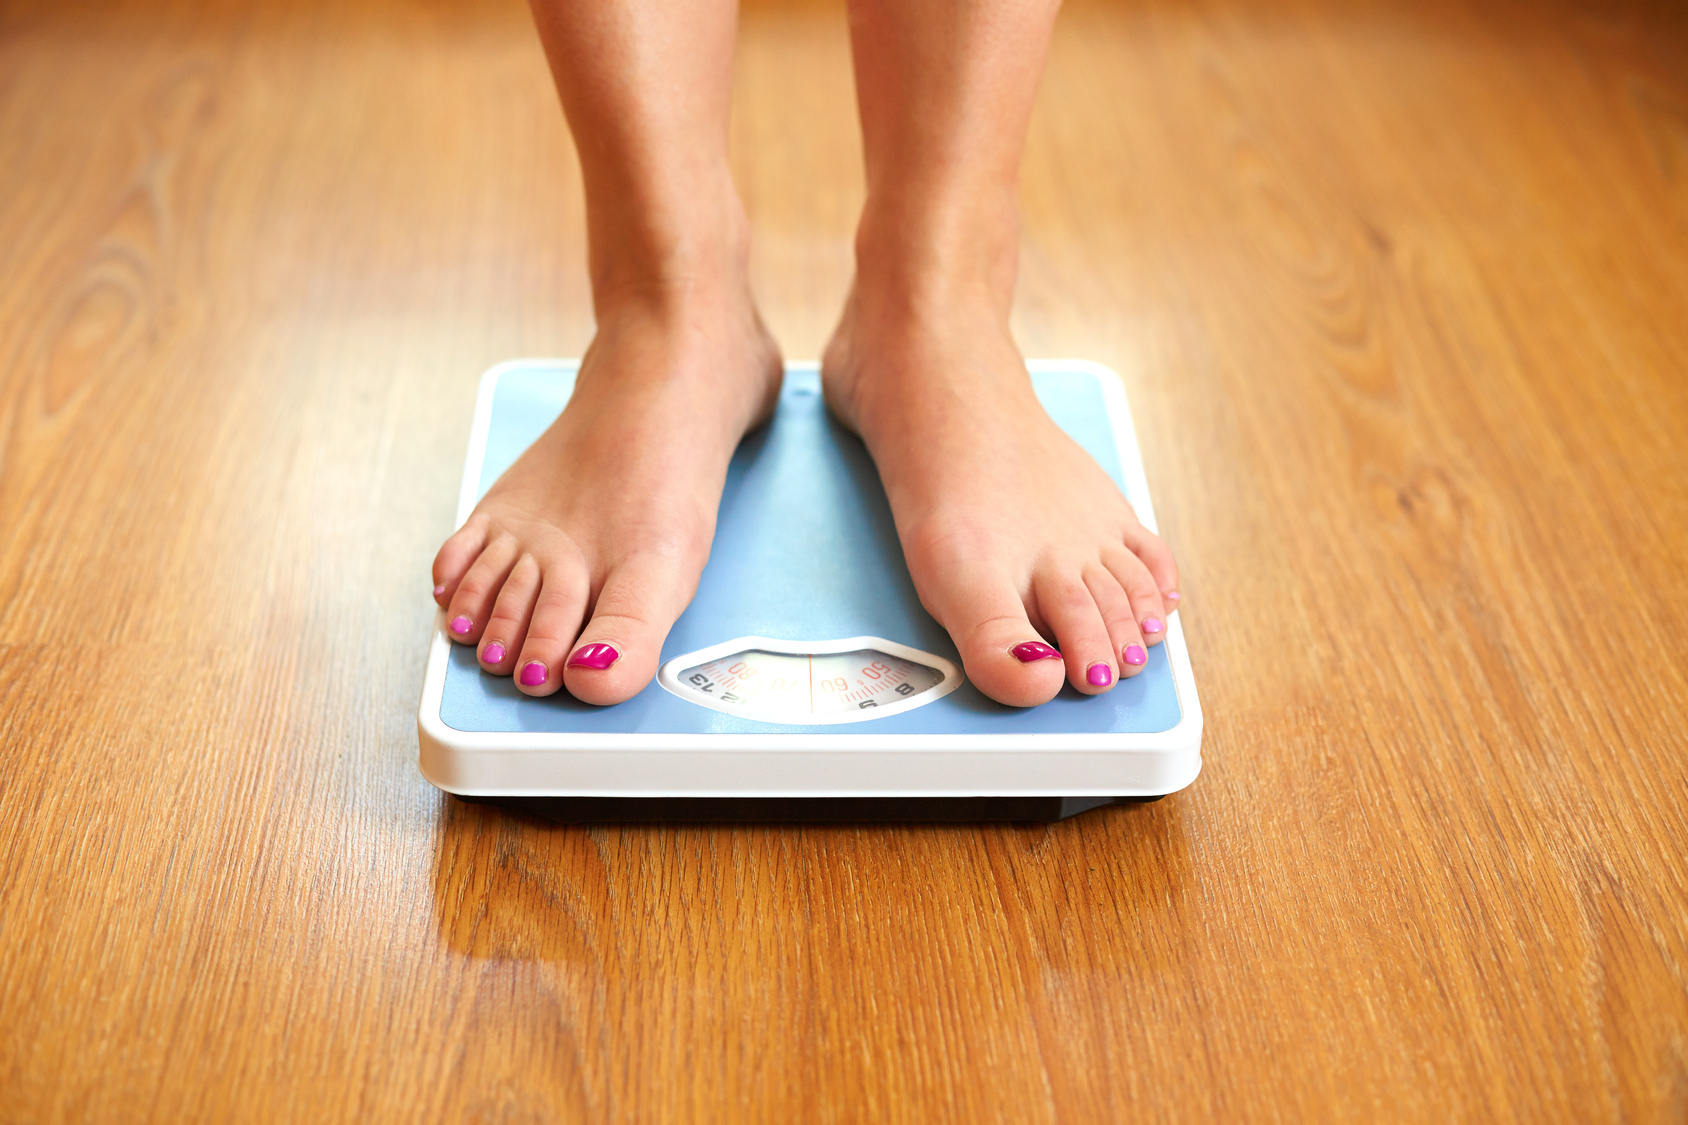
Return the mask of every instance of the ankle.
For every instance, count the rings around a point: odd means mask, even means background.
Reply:
[[[951,414],[957,402],[984,394],[1019,403],[1019,410],[1037,410],[1037,402],[1010,328],[1007,304],[992,287],[937,281],[923,274],[900,292],[857,276],[838,324],[822,356],[823,379],[829,403],[837,415],[873,445],[874,439],[921,441],[920,432],[935,419]]]
[[[748,295],[749,221],[724,171],[714,189],[694,192],[682,199],[644,199],[632,194],[607,203],[588,205],[589,268],[595,311],[600,321],[619,307],[631,304],[664,307],[725,290]]]
[[[783,370],[778,347],[758,312],[743,269],[732,265],[710,269],[694,258],[684,269],[628,277],[594,289],[595,332],[577,377],[577,398],[584,389],[653,390],[682,384],[711,389],[717,403],[730,406],[721,418],[734,440],[771,409]]]
[[[915,315],[950,316],[954,307],[986,303],[1005,319],[1011,305],[1018,264],[1019,215],[1012,199],[998,193],[959,198],[885,192],[868,199],[855,238],[856,294],[863,314],[882,306]]]

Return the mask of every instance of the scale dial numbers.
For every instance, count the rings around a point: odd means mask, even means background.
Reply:
[[[866,720],[928,702],[946,693],[959,683],[959,673],[950,662],[921,652],[883,643],[834,651],[785,651],[747,644],[714,656],[723,646],[666,662],[658,679],[662,686],[693,703],[763,721],[794,723],[834,723]]]
[[[683,686],[698,694],[710,695],[724,703],[794,714],[835,714],[852,710],[863,710],[903,700],[937,685],[944,677],[938,670],[872,649],[825,655],[798,655],[752,650],[732,654],[682,671],[678,676]]]

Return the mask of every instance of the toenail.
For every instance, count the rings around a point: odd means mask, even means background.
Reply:
[[[522,668],[520,679],[521,684],[525,686],[538,686],[543,684],[547,677],[547,670],[544,663],[536,661],[531,661]]]
[[[1180,600],[1181,594],[1175,591],[1164,594],[1164,599],[1174,601]]]
[[[579,666],[599,670],[606,669],[619,659],[620,653],[611,645],[599,642],[585,645],[573,653],[568,662],[569,666]]]
[[[1158,618],[1147,618],[1142,624],[1142,628],[1145,633],[1160,633],[1163,629],[1163,624]]]
[[[438,597],[442,595],[446,588],[444,584],[434,586],[432,592],[433,596]]]
[[[1133,644],[1124,649],[1123,657],[1125,662],[1130,665],[1139,666],[1146,663],[1146,650],[1141,646]]]
[[[1105,662],[1095,662],[1088,667],[1086,677],[1089,684],[1096,687],[1108,687],[1113,681],[1113,672],[1111,666]]]
[[[472,622],[469,617],[460,615],[451,621],[450,627],[453,632],[459,635],[465,635],[471,631],[472,627]]]
[[[484,649],[482,656],[483,661],[488,664],[497,664],[502,662],[506,654],[505,646],[498,642],[493,642]]]
[[[1049,645],[1039,642],[1024,642],[1014,646],[1009,650],[1012,655],[1022,663],[1028,663],[1044,659],[1060,659],[1060,653]]]

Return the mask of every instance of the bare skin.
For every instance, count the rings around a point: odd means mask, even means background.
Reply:
[[[1165,639],[1166,599],[1177,577],[1168,548],[1142,526],[1109,476],[1042,412],[1003,320],[985,301],[960,300],[922,315],[902,311],[871,313],[854,301],[825,356],[825,388],[834,412],[863,436],[885,484],[910,572],[923,604],[955,640],[969,678],[982,692],[1007,705],[1032,706],[1056,695],[1064,678],[1082,693],[1097,694],[1144,669],[1148,647]],[[1025,660],[1014,650],[1045,638],[1062,657]]]
[[[1018,707],[1047,701],[1066,683],[1093,695],[1138,672],[1179,599],[1171,551],[1142,526],[1109,477],[1042,412],[1008,327],[1017,258],[1016,182],[1021,149],[1056,5],[1046,0],[908,4],[893,0],[852,0],[851,23],[870,192],[857,237],[857,280],[822,366],[828,405],[863,437],[879,468],[921,602],[952,633],[970,679],[988,696]],[[436,596],[458,641],[477,644],[482,667],[536,696],[560,690],[600,705],[627,699],[650,682],[668,629],[693,595],[708,552],[727,464],[740,437],[770,411],[779,383],[779,355],[755,311],[745,273],[746,222],[726,172],[726,115],[735,9],[729,4],[533,2],[580,154],[586,188],[597,332],[565,414],[498,482],[435,559]]]
[[[530,695],[547,695],[564,686],[584,702],[607,704],[631,697],[651,679],[668,629],[691,599],[709,552],[719,500],[731,454],[742,435],[770,412],[780,373],[778,354],[742,294],[684,294],[652,307],[619,308],[603,316],[566,411],[489,491],[464,526],[448,540],[435,561],[435,576],[455,640],[477,645],[481,666],[490,673],[516,676],[517,687]],[[588,656],[572,664],[565,659],[578,651]],[[617,658],[602,664],[606,644]]]
[[[1144,527],[1103,469],[1050,420],[1037,401],[1008,325],[1018,261],[1017,180],[1023,142],[1057,4],[1048,0],[914,5],[895,0],[853,0],[851,24],[869,194],[857,237],[857,276],[844,315],[823,359],[824,386],[833,411],[864,438],[885,484],[910,572],[925,608],[952,634],[973,684],[998,701],[1025,707],[1052,698],[1065,678],[1079,692],[1097,694],[1144,669],[1147,647],[1164,640],[1167,613],[1179,603],[1177,570],[1168,547]],[[1024,641],[1051,640],[1062,658],[1022,660]]]
[[[535,3],[535,15],[580,152],[587,200],[590,265],[598,329],[565,412],[493,487],[434,559],[435,599],[444,609],[452,639],[476,646],[484,670],[513,677],[521,691],[540,697],[564,688],[581,700],[602,705],[625,700],[650,682],[668,630],[693,595],[710,546],[727,466],[739,439],[771,411],[782,373],[778,351],[756,312],[748,284],[747,223],[730,181],[726,156],[727,103],[736,6],[714,0],[696,5]]]

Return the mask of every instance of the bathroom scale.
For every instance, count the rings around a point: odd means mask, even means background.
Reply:
[[[919,604],[878,474],[862,443],[826,411],[816,363],[788,364],[773,419],[745,437],[730,463],[710,556],[693,600],[669,633],[654,680],[627,702],[600,708],[559,693],[535,699],[479,668],[474,647],[451,642],[441,613],[432,639],[419,715],[421,773],[436,787],[466,800],[507,805],[558,820],[1054,820],[1115,802],[1153,800],[1191,784],[1200,770],[1201,713],[1179,617],[1171,613],[1164,642],[1149,648],[1144,671],[1093,697],[1065,685],[1055,699],[1030,709],[999,705],[970,685],[949,635]],[[571,393],[578,360],[520,360],[494,366],[481,381],[457,515],[461,525],[483,493],[560,412]],[[1034,361],[1028,364],[1037,395],[1054,420],[1107,470],[1151,530],[1156,524],[1124,391],[1112,371],[1084,361]]]

